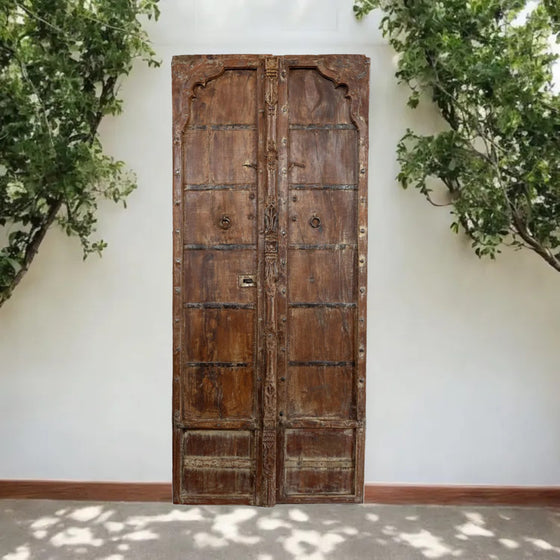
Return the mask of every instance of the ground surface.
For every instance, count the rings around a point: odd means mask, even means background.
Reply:
[[[560,559],[560,511],[543,509],[461,507],[345,505],[281,506],[270,509],[232,506],[179,506],[157,503],[116,503],[70,502],[39,500],[0,500],[0,560],[210,560],[217,559],[237,560],[331,560],[371,559],[380,560],[450,559],[475,560]]]

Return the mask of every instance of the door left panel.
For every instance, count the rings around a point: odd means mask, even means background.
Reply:
[[[258,110],[257,67],[227,68],[218,71],[216,76],[193,85],[187,108],[189,115],[181,134],[180,166],[183,215],[182,219],[181,360],[174,401],[176,490],[173,499],[182,503],[255,503],[258,460],[257,447],[260,441],[258,414],[257,288],[258,266],[257,260],[258,142]]]

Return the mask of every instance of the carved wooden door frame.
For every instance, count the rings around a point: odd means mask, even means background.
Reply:
[[[255,462],[256,491],[253,499],[239,501],[230,497],[221,503],[255,503],[261,505],[274,505],[277,501],[304,502],[363,502],[364,466],[367,263],[367,203],[369,59],[360,55],[316,55],[294,56],[250,55],[175,56],[172,63],[173,95],[173,432],[173,498],[175,503],[185,502],[181,492],[183,433],[188,428],[181,414],[181,380],[186,342],[183,319],[185,278],[183,234],[185,215],[183,135],[188,122],[195,90],[222,76],[227,70],[254,69],[257,73],[257,86],[261,96],[257,130],[258,137],[257,186],[261,206],[258,210],[258,244],[263,255],[257,260],[258,308],[263,310],[262,319],[259,323],[257,339],[263,342],[257,356],[258,376],[262,381],[256,397],[260,413]],[[332,424],[338,429],[355,430],[354,451],[354,492],[350,495],[285,497],[279,490],[278,473],[283,472],[283,456],[277,452],[279,444],[278,435],[283,423],[283,412],[278,410],[279,384],[288,367],[286,347],[286,318],[289,312],[286,294],[288,247],[287,237],[289,202],[289,174],[294,162],[289,161],[288,96],[287,76],[291,69],[313,69],[336,86],[345,88],[345,96],[349,101],[351,119],[357,133],[357,221],[355,262],[356,320],[354,332],[354,418]],[[215,504],[221,500],[209,499]]]

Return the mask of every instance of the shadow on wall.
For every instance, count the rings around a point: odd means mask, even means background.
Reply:
[[[343,560],[364,558],[403,560],[448,558],[514,560],[533,558],[544,560],[560,558],[560,512],[545,509],[364,506],[329,505],[299,506],[278,506],[272,509],[220,506],[180,507],[166,504],[92,503],[5,500],[0,507],[0,552],[2,560],[82,559],[125,560],[159,559],[163,560],[254,559]]]

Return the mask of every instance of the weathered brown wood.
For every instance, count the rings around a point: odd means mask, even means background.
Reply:
[[[365,487],[365,502],[369,503],[390,504],[462,505],[501,505],[535,507],[560,507],[560,487],[556,486],[550,487],[486,486],[442,485],[420,485],[406,484],[396,485],[367,483]]]
[[[365,310],[367,215],[367,110],[369,70],[366,57],[349,55],[280,57],[264,55],[176,56],[173,61],[174,157],[174,472],[174,501],[186,503],[254,503],[271,506],[276,502],[362,501],[363,497],[364,394],[365,384]]]

